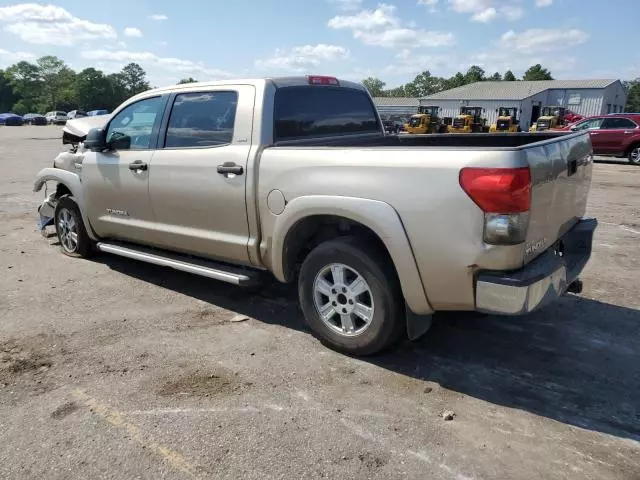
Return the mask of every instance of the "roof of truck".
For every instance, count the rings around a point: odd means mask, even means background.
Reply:
[[[421,98],[427,100],[521,100],[550,89],[600,89],[605,88],[619,80],[611,79],[594,79],[590,80],[551,80],[529,81],[485,81],[473,83],[437,93]]]
[[[176,91],[191,90],[199,88],[232,85],[262,85],[266,82],[273,82],[277,87],[309,85],[308,76],[283,76],[281,77],[272,77],[222,80],[202,82],[196,82],[172,85],[157,88],[143,92],[146,95],[150,93],[172,91]],[[364,87],[359,83],[343,80],[338,78],[339,85],[364,90]]]

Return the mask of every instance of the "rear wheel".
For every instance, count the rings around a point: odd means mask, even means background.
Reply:
[[[55,212],[55,226],[62,252],[67,256],[89,258],[93,253],[93,243],[86,231],[79,208],[71,196],[64,196],[58,201]]]
[[[386,253],[366,242],[352,237],[346,237],[321,243],[306,258],[301,269],[298,283],[300,304],[307,322],[322,342],[335,349],[349,354],[366,355],[378,352],[392,345],[400,339],[404,332],[402,293],[395,272]]]
[[[633,164],[636,165],[640,165],[640,145],[634,145],[629,152],[628,157],[628,161]]]

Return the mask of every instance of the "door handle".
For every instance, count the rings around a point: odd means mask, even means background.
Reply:
[[[590,134],[594,136],[598,135],[598,133],[596,132],[589,132]]]
[[[630,135],[634,133],[631,131],[625,131],[624,134],[626,135]]]
[[[226,162],[223,164],[217,166],[217,172],[220,174],[227,175],[231,174],[238,175],[242,175],[244,171],[243,167],[232,162]]]
[[[132,171],[136,171],[140,170],[145,171],[148,169],[148,164],[139,160],[137,160],[129,164],[129,169]]]

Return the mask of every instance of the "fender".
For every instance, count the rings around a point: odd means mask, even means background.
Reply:
[[[87,231],[88,236],[94,241],[98,241],[99,239],[91,227],[84,204],[82,184],[80,177],[76,174],[62,169],[49,167],[43,169],[37,174],[33,189],[34,192],[39,192],[47,181],[53,181],[62,184],[68,188],[72,194],[80,210],[83,221]]]
[[[353,197],[314,195],[295,198],[287,204],[283,213],[277,217],[272,234],[272,243],[270,263],[274,274],[278,280],[285,282],[284,261],[284,243],[289,230],[306,217],[317,215],[331,215],[343,217],[359,223],[371,229],[381,240],[387,249],[398,274],[406,304],[412,312],[418,315],[430,315],[433,310],[427,298],[410,243],[398,214],[393,207],[384,202]]]

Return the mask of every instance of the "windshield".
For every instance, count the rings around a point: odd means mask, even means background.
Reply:
[[[498,117],[499,116],[515,116],[514,113],[515,112],[511,109],[505,108],[501,108],[499,111]]]

